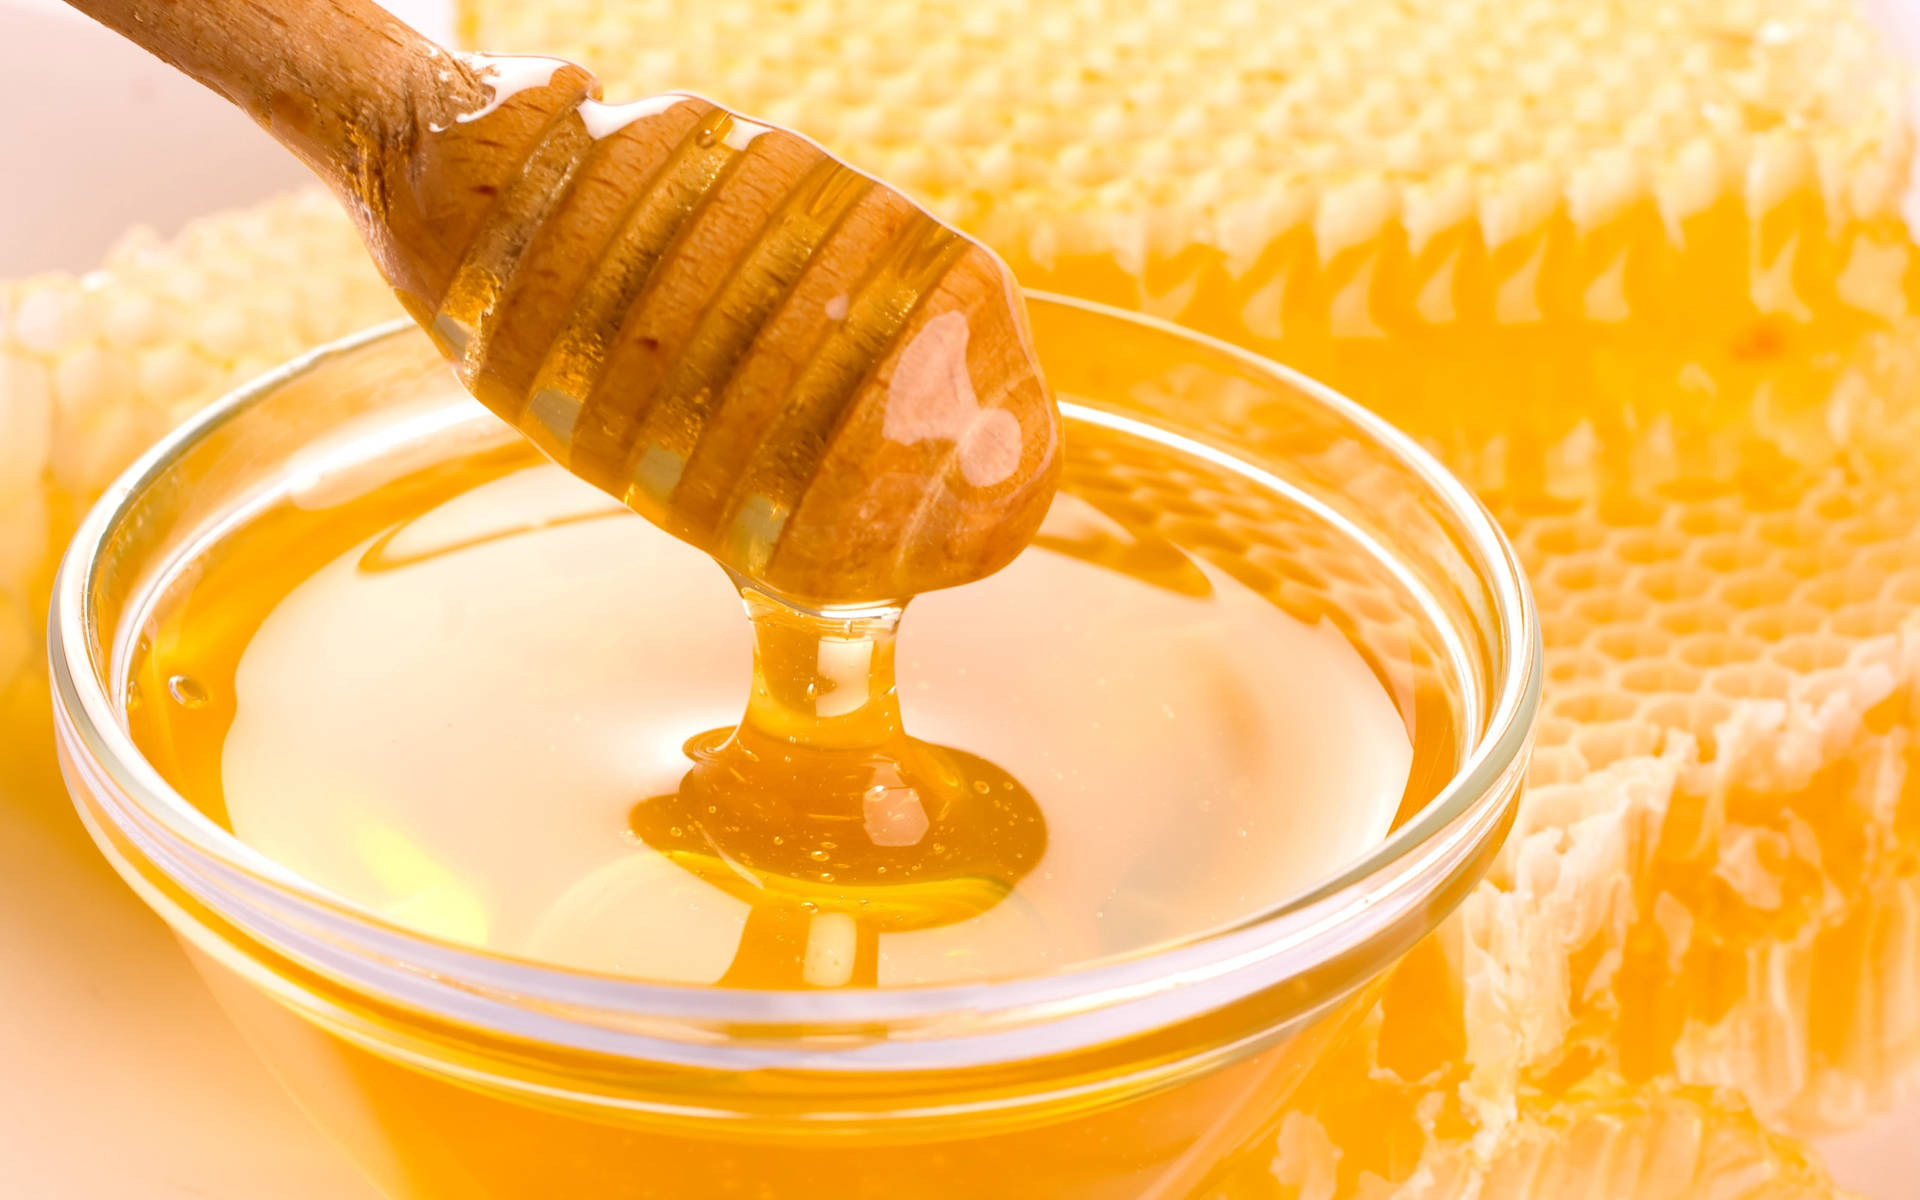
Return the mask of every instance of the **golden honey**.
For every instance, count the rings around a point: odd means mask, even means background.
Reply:
[[[1355,1030],[1385,966],[1439,920],[1490,861],[1522,771],[1533,685],[1524,594],[1484,513],[1361,415],[1249,358],[1082,305],[1035,304],[1036,341],[1067,411],[1068,464],[1053,512],[1029,551],[983,584],[916,597],[904,610],[791,610],[735,585],[709,561],[550,464],[462,397],[421,340],[391,334],[306,365],[187,432],[80,539],[128,566],[64,578],[58,607],[104,632],[54,640],[68,777],[107,856],[175,929],[224,1004],[307,1110],[394,1196],[1201,1197],[1259,1164],[1303,1079]],[[1238,446],[1222,425],[1252,404],[1281,419],[1267,440]]]
[[[1413,762],[1406,724],[1367,662],[1329,625],[1307,626],[1190,550],[1094,506],[1119,490],[1113,470],[1089,470],[1060,501],[1036,548],[986,584],[916,599],[895,647],[892,614],[815,620],[827,634],[756,595],[753,648],[738,597],[711,563],[546,464],[502,464],[496,454],[460,473],[480,481],[435,505],[405,482],[314,518],[287,514],[286,536],[241,549],[154,620],[134,674],[133,735],[180,788],[276,862],[345,898],[421,931],[538,961],[681,984],[774,988],[929,985],[1033,974],[1166,944],[1270,909],[1381,840],[1401,807]],[[595,1163],[591,1195],[824,1195],[906,1171],[876,1147],[839,1162],[748,1139],[696,1153],[675,1146],[629,1191],[620,1160]],[[1007,1185],[1019,1161],[1062,1188],[1087,1171],[1108,1172],[1109,1121],[1068,1121],[979,1146],[909,1195],[976,1196]],[[417,1195],[539,1195],[548,1155],[579,1132],[484,1109],[471,1117],[509,1156],[460,1151],[491,1183],[428,1165]],[[1229,1101],[1215,1093],[1149,1106],[1156,1123],[1259,1119],[1244,1090],[1280,1089],[1283,1060],[1233,1072]],[[389,1112],[420,1102],[416,1078],[364,1061],[361,1102]],[[816,696],[800,742],[762,712],[797,672]],[[846,725],[884,719],[877,708],[950,745],[881,735],[879,768]],[[401,1146],[407,1161],[440,1152],[424,1135]],[[328,561],[330,542],[373,531]]]
[[[1086,460],[1031,549],[1007,571],[977,585],[918,597],[908,608],[808,615],[749,591],[750,624],[725,575],[704,558],[548,465],[490,452],[434,481],[403,480],[342,505],[277,513],[154,615],[132,678],[134,739],[182,793],[276,862],[346,899],[425,932],[540,961],[667,982],[745,986],[902,986],[1010,976],[1132,953],[1251,917],[1327,877],[1384,837],[1408,797],[1414,755],[1406,722],[1373,667],[1330,623],[1304,624],[1207,558],[1232,534],[1201,525],[1185,548],[1142,521],[1124,474],[1191,470],[1256,509],[1281,503],[1223,471],[1093,425],[1075,430]]]

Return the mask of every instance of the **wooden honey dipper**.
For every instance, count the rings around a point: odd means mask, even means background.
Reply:
[[[884,185],[833,159],[812,142],[683,94],[608,106],[589,71],[557,59],[452,54],[366,0],[68,0],[242,108],[328,182],[352,214],[386,278],[474,395],[571,470],[764,588],[813,605],[883,601],[981,578],[1009,562],[1037,529],[1054,491],[1062,449],[1058,411],[1041,378],[1014,283],[1001,260]]]

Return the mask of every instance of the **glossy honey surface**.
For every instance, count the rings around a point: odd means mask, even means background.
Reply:
[[[1414,760],[1405,719],[1369,661],[1329,622],[1302,622],[1197,551],[1154,531],[1116,497],[1121,466],[1088,467],[1059,499],[1037,543],[1009,569],[981,584],[917,598],[906,610],[806,615],[751,593],[746,613],[721,570],[553,468],[488,455],[327,508],[288,506],[156,614],[131,686],[134,736],[187,796],[282,866],[401,925],[527,959],[665,982],[756,987],[900,986],[1032,974],[1169,944],[1254,916],[1332,873],[1384,836],[1405,800]],[[1174,451],[1092,425],[1076,431],[1086,448],[1174,464]],[[1282,502],[1212,468],[1252,504]]]

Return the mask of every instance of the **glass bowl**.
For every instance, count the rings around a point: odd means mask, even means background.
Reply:
[[[303,506],[515,435],[461,394],[423,336],[406,324],[379,328],[315,352],[230,395],[156,446],[111,487],[80,528],[57,579],[49,633],[61,765],[84,822],[117,871],[168,922],[224,1006],[307,1111],[394,1197],[918,1197],[1177,1198],[1202,1194],[1240,1152],[1261,1153],[1300,1080],[1354,1024],[1388,969],[1478,882],[1511,822],[1526,763],[1540,680],[1540,647],[1528,590],[1510,548],[1479,503],[1417,446],[1369,413],[1275,363],[1163,323],[1078,301],[1036,294],[1029,305],[1039,354],[1071,420],[1142,429],[1259,480],[1311,529],[1259,529],[1259,519],[1202,551],[1298,614],[1334,621],[1370,657],[1413,732],[1416,781],[1388,839],[1281,906],[1179,943],[1047,974],[970,984],[859,991],[763,992],[666,986],[545,966],[410,931],[345,903],[246,846],[169,786],[127,733],[128,669],[151,605],[250,520],[296,493]],[[1307,552],[1334,544],[1373,563],[1393,588],[1368,587]],[[384,429],[377,456],[360,433]]]

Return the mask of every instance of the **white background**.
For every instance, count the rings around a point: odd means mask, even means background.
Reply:
[[[170,234],[192,215],[280,192],[310,179],[300,165],[226,102],[54,0],[0,0],[0,170],[0,279],[47,269],[87,270],[128,226],[144,223]],[[430,36],[450,38],[449,0],[388,0],[387,6]]]

